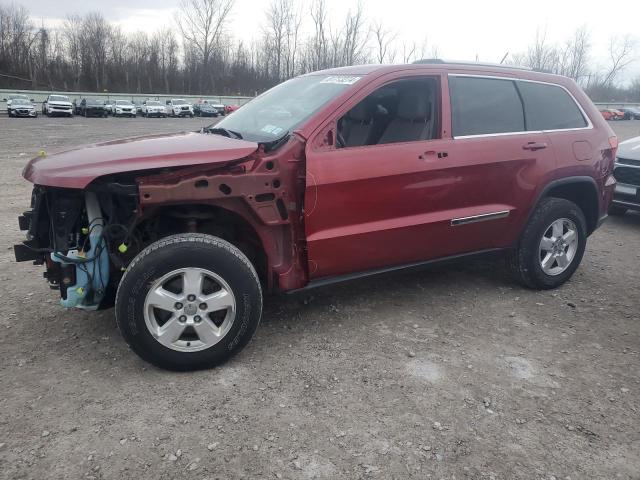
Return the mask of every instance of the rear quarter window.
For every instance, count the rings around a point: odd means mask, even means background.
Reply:
[[[524,81],[518,81],[518,88],[524,101],[526,116],[527,130],[554,130],[586,127],[588,123],[574,100],[564,89],[558,86]]]
[[[525,127],[523,105],[513,80],[472,77],[462,77],[450,76],[449,80],[452,114],[452,130],[453,136],[477,135],[525,131]]]

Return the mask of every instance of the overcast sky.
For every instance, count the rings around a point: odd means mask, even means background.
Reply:
[[[430,50],[436,44],[440,56],[447,59],[472,60],[479,59],[486,62],[499,62],[504,54],[524,51],[534,38],[537,29],[546,30],[548,40],[562,43],[577,28],[585,24],[590,32],[592,44],[592,64],[604,64],[607,60],[607,48],[611,35],[632,34],[636,39],[638,60],[626,71],[625,80],[640,74],[640,0],[616,0],[607,2],[592,0],[531,0],[527,1],[489,0],[450,0],[438,1],[416,0],[363,0],[366,18],[371,21],[381,20],[388,29],[399,32],[399,39],[420,44],[427,38]],[[44,20],[45,24],[55,25],[68,14],[82,14],[92,11],[100,11],[106,18],[129,32],[140,30],[151,32],[163,25],[173,26],[179,0],[23,0],[16,2],[26,6],[36,20]],[[259,36],[269,0],[236,0],[228,31],[236,37],[249,41]],[[337,26],[349,8],[354,8],[358,0],[326,0],[333,26]],[[304,0],[305,10],[306,17],[311,0]],[[400,52],[395,61],[402,61]]]

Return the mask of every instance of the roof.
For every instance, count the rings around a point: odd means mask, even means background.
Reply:
[[[374,64],[358,65],[334,68],[313,72],[306,75],[355,75],[360,76],[374,74],[378,76],[383,74],[396,72],[400,70],[405,71],[417,70],[421,71],[436,70],[452,70],[458,72],[463,72],[489,74],[493,73],[503,75],[510,75],[514,77],[522,77],[543,80],[551,80],[556,82],[560,79],[566,79],[566,77],[554,74],[535,71],[524,67],[513,66],[500,64],[485,64],[473,62],[454,62],[444,61],[437,59],[433,60],[423,60],[410,64]]]

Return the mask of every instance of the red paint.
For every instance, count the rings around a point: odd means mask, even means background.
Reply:
[[[267,155],[253,143],[212,135],[186,133],[106,143],[33,160],[25,170],[25,177],[34,183],[82,189],[99,176],[126,171],[138,171],[141,215],[150,215],[160,206],[190,203],[215,205],[240,216],[255,229],[268,259],[268,284],[285,291],[305,286],[310,280],[487,249],[514,246],[539,196],[551,182],[571,176],[590,177],[598,187],[598,218],[605,217],[613,186],[605,181],[611,172],[615,150],[609,138],[614,134],[594,105],[571,79],[553,75],[491,67],[432,64],[428,65],[376,66],[347,67],[322,73],[364,76],[300,126],[287,144]],[[452,138],[448,75],[454,73],[528,79],[561,85],[572,93],[588,116],[593,129],[549,132],[530,132],[470,138]],[[440,139],[339,149],[332,146],[337,120],[367,95],[390,81],[418,75],[436,77],[440,83]],[[451,219],[504,211],[510,215],[484,222],[452,226]],[[171,172],[159,175],[143,172],[171,166]],[[268,193],[275,195],[267,202],[256,202],[256,195]],[[288,215],[283,219],[275,202],[283,201]],[[220,183],[229,184],[232,194],[221,193]],[[196,181],[207,180],[207,188],[197,188]],[[219,168],[234,160],[235,168]]]
[[[233,139],[216,135],[207,135],[191,132],[184,132],[174,134],[145,136],[96,144],[35,158],[28,163],[22,175],[34,184],[72,188],[84,188],[95,179],[102,176],[118,173],[162,168],[208,164],[221,164],[247,156],[257,149],[256,143]]]

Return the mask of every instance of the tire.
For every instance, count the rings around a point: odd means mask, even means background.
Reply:
[[[562,198],[544,198],[540,202],[531,216],[523,232],[515,249],[507,255],[507,266],[516,280],[525,286],[534,289],[552,289],[564,284],[573,274],[578,267],[584,254],[587,236],[586,220],[583,211],[574,203]],[[553,235],[552,224],[562,224],[567,230],[567,236],[570,229],[575,232],[575,242],[566,247],[567,255],[563,257],[567,264],[563,266],[553,259],[554,255],[549,255],[551,263],[546,272],[542,265],[543,257],[547,259],[547,252],[541,251],[543,236]],[[563,244],[552,248],[564,249]]]
[[[161,368],[181,371],[210,368],[222,363],[237,353],[249,342],[260,322],[262,307],[262,290],[256,271],[246,256],[231,244],[219,238],[204,234],[188,233],[169,236],[150,245],[135,257],[127,269],[119,285],[116,297],[116,320],[124,339],[140,357]],[[216,312],[224,318],[219,326],[211,320],[207,313],[198,321],[198,314],[204,301],[215,301],[201,298],[190,300],[183,298],[190,290],[199,295],[212,295],[201,288],[187,288],[180,279],[181,269],[198,275],[205,274],[209,280],[202,285],[217,285],[233,295],[223,297],[234,304]],[[207,342],[195,331],[197,327],[219,327],[221,336],[216,343]],[[147,303],[156,298],[167,299],[165,295],[172,281],[174,294],[167,303],[169,310],[152,308]],[[164,342],[160,340],[160,330],[166,326],[172,327],[178,336],[166,336]],[[161,325],[157,317],[168,314],[173,316]],[[181,310],[176,310],[173,302],[176,298],[180,303]],[[154,296],[153,291],[163,287],[162,295]],[[159,333],[152,335],[152,329]],[[213,275],[218,277],[214,282]]]
[[[615,205],[611,205],[609,208],[608,213],[611,215],[616,216],[620,216],[625,214],[628,210],[628,208],[626,207]]]

